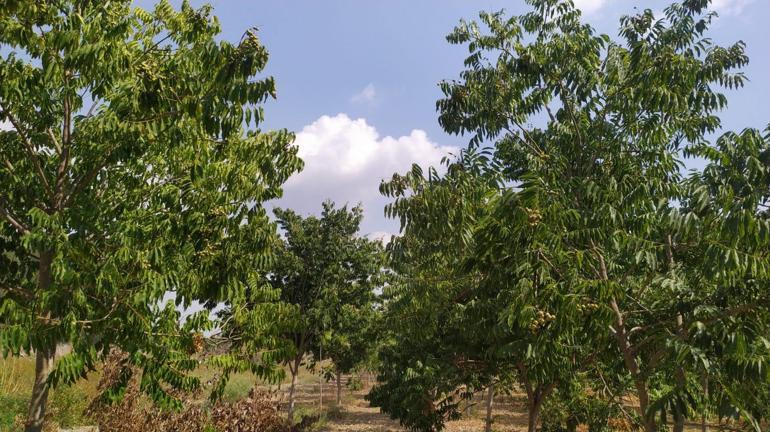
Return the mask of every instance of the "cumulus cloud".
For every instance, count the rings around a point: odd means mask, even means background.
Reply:
[[[597,12],[608,3],[608,0],[574,0],[576,7],[582,11],[585,15],[589,15],[593,14]]]
[[[403,173],[410,169],[412,163],[417,163],[424,167],[439,165],[442,157],[457,149],[453,147],[440,145],[430,140],[423,130],[414,130],[409,134],[401,137],[381,136],[375,128],[367,123],[365,119],[351,119],[346,113],[333,116],[323,116],[305,127],[297,134],[295,143],[298,147],[299,156],[306,162],[304,170],[287,181],[284,188],[284,197],[275,205],[291,208],[303,214],[313,213],[317,214],[323,201],[328,198],[340,205],[347,203],[354,205],[360,203],[364,206],[365,218],[362,230],[363,235],[383,235],[397,230],[396,222],[384,220],[383,207],[387,201],[379,193],[378,188],[381,180],[389,178],[395,173]]]
[[[740,15],[747,6],[753,2],[753,0],[712,0],[711,8],[716,11],[723,16],[733,16]]]
[[[368,103],[370,104],[374,102],[377,96],[376,87],[371,83],[370,83],[360,91],[351,97],[351,102],[360,104],[363,103]]]
[[[381,242],[383,246],[388,244],[392,239],[395,235],[391,233],[384,231],[374,231],[365,236],[370,240],[377,240]]]

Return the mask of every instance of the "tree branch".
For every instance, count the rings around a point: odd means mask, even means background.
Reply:
[[[64,190],[64,185],[66,181],[69,164],[69,155],[71,132],[71,108],[69,98],[65,95],[63,103],[63,118],[61,148],[59,165],[57,169],[54,200],[53,204],[56,210],[60,210],[67,199]],[[65,82],[68,80],[65,75]]]
[[[12,225],[19,233],[24,234],[29,233],[29,229],[26,225],[19,221],[19,218],[12,214],[6,207],[4,199],[0,198],[0,215]]]
[[[35,147],[31,141],[27,133],[23,128],[21,124],[11,112],[4,108],[3,111],[21,139],[27,154],[35,169],[36,173],[40,180],[47,194],[51,197],[53,197],[53,192],[43,170],[39,160],[35,152]]]

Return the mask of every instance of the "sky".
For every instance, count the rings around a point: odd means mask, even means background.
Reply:
[[[305,169],[286,184],[284,197],[273,205],[290,207],[303,214],[318,213],[322,201],[328,198],[338,203],[363,204],[365,213],[361,234],[384,239],[399,231],[398,222],[384,218],[383,207],[388,201],[378,194],[379,182],[396,172],[403,173],[415,162],[425,166],[438,164],[443,156],[466,145],[468,138],[448,135],[438,125],[434,102],[442,96],[437,85],[441,80],[456,78],[463,68],[467,48],[449,44],[444,38],[461,19],[476,19],[480,10],[493,11],[504,9],[511,14],[526,12],[528,6],[522,1],[472,0],[263,0],[259,1],[213,0],[214,12],[220,19],[225,39],[236,41],[248,27],[258,27],[260,37],[271,54],[266,73],[276,77],[278,99],[267,103],[265,128],[287,128],[296,132],[300,155],[305,161]],[[741,40],[746,41],[751,63],[745,70],[751,81],[739,92],[729,92],[730,107],[722,115],[725,129],[762,128],[770,122],[770,0],[716,0],[713,5],[720,15],[709,33],[716,43],[729,44]],[[620,15],[646,8],[661,12],[669,1],[631,0],[578,0],[586,20],[600,32],[616,37]]]
[[[383,217],[384,198],[377,193],[380,181],[396,172],[403,173],[415,162],[425,167],[438,164],[442,157],[466,145],[468,138],[448,135],[438,125],[434,102],[442,96],[437,85],[441,80],[456,78],[462,69],[467,48],[448,44],[444,38],[461,19],[476,19],[480,10],[521,14],[529,7],[521,0],[209,0],[223,27],[221,38],[237,42],[248,28],[256,27],[271,56],[265,73],[276,78],[278,98],[265,104],[266,118],[261,129],[287,128],[297,133],[296,144],[305,163],[304,171],[287,181],[282,199],[267,205],[293,208],[303,214],[318,213],[325,198],[341,204],[363,204],[365,215],[361,234],[385,239],[399,230],[397,222]],[[709,34],[716,43],[724,45],[744,40],[751,62],[744,70],[750,80],[742,90],[728,91],[729,107],[722,115],[724,130],[738,130],[748,127],[764,128],[770,121],[770,13],[770,0],[714,0],[712,6],[720,15]],[[616,38],[619,16],[646,8],[662,12],[669,0],[576,0],[586,19],[600,32]],[[138,6],[149,8],[155,0],[136,0]],[[192,5],[201,5],[205,1],[191,0]]]

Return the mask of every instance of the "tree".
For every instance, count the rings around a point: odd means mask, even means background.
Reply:
[[[373,301],[374,291],[365,292],[361,291],[359,298],[343,303],[338,300],[325,305],[329,311],[335,311],[328,316],[330,324],[322,340],[324,355],[332,361],[334,369],[333,376],[336,382],[336,404],[341,405],[342,383],[342,374],[346,374],[363,365],[373,356],[378,344],[379,336],[377,332],[380,313]]]
[[[356,236],[363,216],[362,207],[354,207],[349,210],[346,206],[336,209],[333,202],[327,201],[323,205],[320,217],[311,216],[304,218],[291,210],[275,209],[276,217],[285,237],[282,247],[278,248],[275,263],[271,268],[268,278],[273,287],[280,290],[282,301],[297,308],[299,324],[283,334],[294,345],[291,354],[286,360],[292,377],[290,386],[288,416],[292,419],[294,408],[294,393],[297,375],[304,356],[317,351],[326,331],[334,332],[337,319],[346,307],[363,309],[371,305],[381,266],[380,243]],[[323,358],[315,358],[319,363]]]
[[[546,239],[539,225],[548,223],[531,211],[525,210],[505,193],[500,170],[489,151],[477,152],[471,148],[447,164],[447,173],[439,176],[433,169],[426,180],[417,169],[405,176],[396,176],[380,189],[396,200],[386,210],[402,220],[402,236],[395,240],[390,250],[394,268],[400,276],[391,292],[386,316],[391,315],[396,352],[384,351],[380,384],[370,395],[372,401],[410,426],[426,430],[442,428],[445,420],[458,417],[458,400],[493,387],[504,388],[516,379],[527,393],[530,429],[536,428],[541,408],[558,384],[570,381],[572,375],[592,361],[594,349],[583,335],[594,334],[593,307],[583,308],[552,269],[537,259]],[[428,377],[425,388],[411,388],[416,382],[414,374]],[[425,399],[418,404],[404,397],[401,391],[409,391]],[[439,405],[427,416],[424,407],[429,404]]]
[[[766,367],[770,357],[770,343],[767,337],[770,331],[770,293],[765,289],[770,279],[770,140],[770,126],[764,133],[749,128],[739,133],[726,133],[712,146],[701,145],[693,148],[692,152],[706,159],[709,164],[700,172],[695,172],[685,181],[686,193],[674,224],[676,244],[673,251],[684,279],[688,284],[699,287],[696,297],[689,292],[677,293],[677,300],[686,320],[693,322],[682,335],[684,346],[679,350],[702,359],[693,375],[699,379],[689,380],[685,385],[697,398],[693,407],[705,415],[713,411],[721,418],[745,418],[758,431],[760,422],[770,416],[768,409],[770,373]]]
[[[739,383],[760,379],[768,358],[762,333],[766,327],[766,293],[755,289],[768,279],[768,244],[766,236],[767,151],[759,131],[727,135],[712,148],[706,137],[721,126],[716,113],[727,104],[718,87],[740,87],[745,77],[737,70],[748,62],[742,42],[727,48],[715,46],[704,35],[714,14],[706,12],[707,1],[686,1],[671,5],[658,20],[650,10],[622,18],[619,43],[580,22],[580,14],[569,1],[531,0],[531,13],[507,19],[501,14],[481,14],[482,24],[462,22],[447,40],[468,46],[470,53],[460,79],[440,84],[446,97],[438,102],[439,121],[447,132],[470,135],[469,149],[441,177],[432,169],[426,179],[418,169],[383,185],[382,191],[396,200],[385,210],[402,221],[402,235],[389,250],[398,276],[386,305],[392,328],[381,352],[382,369],[369,399],[411,428],[426,430],[440,429],[444,421],[459,415],[456,398],[484,388],[495,376],[516,374],[529,399],[529,430],[535,431],[543,402],[557,390],[560,398],[580,398],[587,378],[598,378],[603,385],[591,385],[622,412],[621,397],[631,390],[640,403],[634,421],[653,432],[672,415],[675,429],[681,431],[688,416],[705,409],[706,399],[699,395],[706,381],[724,409],[757,425],[764,393],[749,395]],[[686,180],[681,173],[684,158],[695,154],[713,161],[703,173]],[[468,159],[483,145],[489,157],[484,169],[500,176],[476,175]],[[621,378],[605,380],[608,372]]]
[[[638,417],[646,431],[652,431],[671,414],[679,431],[697,402],[691,379],[702,374],[708,359],[693,339],[698,326],[735,328],[734,321],[760,303],[745,278],[766,279],[765,249],[746,252],[741,244],[690,237],[691,233],[735,232],[725,220],[701,232],[697,212],[683,211],[676,202],[689,198],[681,174],[682,160],[688,153],[709,147],[705,137],[721,126],[716,112],[726,106],[726,97],[716,89],[720,86],[732,88],[741,86],[745,76],[735,71],[748,62],[742,42],[726,48],[713,45],[704,35],[714,15],[706,10],[709,1],[686,1],[669,6],[661,19],[648,10],[622,18],[619,43],[580,22],[580,14],[569,1],[532,0],[533,12],[506,20],[501,14],[481,14],[486,33],[475,23],[462,23],[449,38],[450,42],[468,45],[470,53],[460,80],[441,84],[446,97],[439,102],[440,122],[448,132],[471,134],[471,146],[495,140],[496,156],[511,187],[498,202],[499,230],[507,228],[514,218],[536,220],[538,245],[528,265],[544,269],[561,296],[573,296],[573,304],[600,305],[594,316],[598,347],[609,338],[639,401]],[[734,299],[748,301],[740,306],[711,297],[708,289],[743,292]],[[754,350],[756,363],[764,365],[764,354]],[[701,247],[708,260],[690,256]],[[560,316],[574,308],[568,306],[555,315]],[[698,306],[702,297],[713,302]],[[762,229],[751,233],[761,239]],[[722,338],[723,343],[739,335]]]
[[[367,397],[373,405],[377,406],[407,427],[418,430],[439,430],[446,421],[460,416],[460,403],[488,387],[504,375],[501,366],[508,357],[505,348],[510,334],[499,323],[499,308],[492,293],[479,286],[482,270],[478,267],[469,268],[466,263],[473,248],[473,233],[488,210],[487,201],[499,190],[499,175],[490,164],[488,152],[464,151],[455,159],[445,159],[446,174],[441,174],[433,167],[426,174],[416,165],[406,174],[396,176],[381,185],[381,192],[394,200],[386,208],[386,214],[401,221],[401,234],[388,245],[389,265],[396,275],[384,292],[384,309],[385,333],[379,355],[378,382]]]
[[[133,7],[130,1],[97,2],[65,0],[51,3],[4,1],[0,10],[0,82],[0,121],[10,122],[12,130],[0,132],[0,290],[0,342],[5,355],[34,350],[36,357],[36,373],[26,430],[41,430],[49,386],[70,383],[87,373],[114,346],[129,352],[128,362],[142,369],[141,387],[163,406],[179,405],[166,391],[170,387],[193,389],[199,381],[186,373],[198,363],[190,359],[198,332],[210,327],[207,310],[188,318],[181,327],[178,309],[197,301],[212,304],[243,299],[245,275],[268,254],[276,232],[260,203],[281,196],[281,184],[302,166],[288,131],[245,130],[263,120],[262,102],[276,93],[272,77],[258,78],[269,56],[252,29],[237,44],[216,40],[221,28],[208,7],[193,9],[185,2],[178,11],[162,0],[152,12]],[[71,343],[73,352],[54,362],[57,343]],[[168,291],[176,291],[176,305],[159,306]]]

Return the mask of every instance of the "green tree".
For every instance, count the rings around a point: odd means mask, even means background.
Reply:
[[[770,282],[770,132],[770,127],[764,133],[754,129],[746,129],[739,134],[727,133],[718,139],[715,146],[695,146],[691,152],[702,157],[709,163],[702,171],[693,173],[686,181],[686,190],[674,223],[672,256],[682,283],[676,285],[675,300],[684,322],[689,324],[680,334],[679,355],[698,356],[701,360],[691,379],[686,380],[683,387],[694,395],[691,410],[706,415],[713,412],[720,417],[748,419],[758,431],[760,422],[770,416],[768,405],[770,374],[766,366],[770,360],[770,317],[769,313],[770,294],[766,288]]]
[[[280,196],[282,183],[301,167],[289,132],[249,130],[263,119],[261,103],[276,93],[272,77],[258,77],[269,56],[252,29],[236,44],[218,40],[220,27],[209,6],[195,10],[185,2],[178,11],[162,0],[152,12],[133,7],[130,1],[99,2],[64,0],[49,2],[0,1],[0,120],[12,124],[12,130],[0,132],[0,341],[5,355],[33,350],[36,356],[36,375],[26,428],[30,431],[41,430],[49,386],[73,382],[94,367],[96,361],[115,346],[131,353],[128,361],[142,369],[141,387],[162,405],[177,406],[178,402],[165,391],[170,387],[193,389],[199,381],[186,373],[198,363],[190,359],[196,333],[209,327],[207,310],[180,323],[179,306],[188,306],[195,300],[210,304],[243,299],[245,275],[258,263],[265,262],[276,231],[260,203]],[[74,351],[54,363],[57,343],[70,343]],[[176,305],[159,306],[168,291],[176,292]]]
[[[488,210],[487,201],[500,190],[499,176],[489,162],[489,153],[464,150],[456,159],[445,159],[446,174],[440,174],[433,167],[426,174],[416,165],[405,175],[397,175],[381,185],[381,192],[394,200],[386,208],[386,214],[401,221],[401,234],[388,245],[389,265],[396,275],[384,292],[384,342],[379,354],[378,382],[367,397],[371,402],[411,429],[433,430],[442,428],[445,421],[461,416],[460,405],[477,391],[485,389],[502,375],[501,364],[507,357],[504,347],[510,335],[498,323],[499,310],[492,295],[479,286],[481,267],[469,268],[466,264],[473,248],[474,231]]]
[[[335,208],[334,203],[328,201],[324,202],[320,217],[310,216],[303,218],[292,210],[275,209],[275,214],[285,237],[282,247],[277,248],[276,260],[268,276],[271,285],[280,291],[282,301],[297,308],[299,324],[284,333],[284,337],[292,343],[293,348],[290,356],[285,359],[292,376],[289,393],[289,419],[293,416],[296,378],[305,355],[317,353],[326,331],[334,333],[339,318],[345,307],[363,309],[371,305],[382,262],[380,243],[357,236],[363,215],[361,206]],[[314,361],[319,362],[324,359],[316,357]]]
[[[671,414],[679,431],[697,403],[695,383],[709,361],[693,339],[702,325],[711,330],[726,327],[734,331],[722,335],[717,358],[723,358],[722,349],[755,333],[758,323],[737,332],[735,320],[744,321],[747,311],[765,303],[748,282],[767,279],[767,248],[763,228],[745,231],[722,202],[712,227],[702,226],[697,212],[684,210],[678,203],[691,198],[680,171],[686,155],[711,148],[705,137],[721,126],[716,113],[727,105],[718,87],[739,88],[745,77],[737,70],[748,62],[742,42],[726,48],[713,45],[704,35],[714,15],[706,10],[709,1],[683,1],[666,8],[662,17],[655,17],[650,9],[621,19],[619,43],[580,22],[580,14],[569,1],[532,0],[533,12],[507,19],[500,14],[481,14],[486,31],[475,23],[462,23],[449,38],[450,42],[466,44],[471,52],[460,80],[442,83],[446,98],[438,102],[441,123],[448,132],[471,134],[471,146],[492,140],[507,183],[512,185],[497,203],[498,230],[508,229],[514,218],[536,220],[535,243],[527,243],[528,264],[539,278],[556,288],[559,322],[579,324],[575,305],[600,305],[592,316],[596,345],[616,354],[639,402],[638,417],[647,431],[652,431]],[[741,293],[730,298],[740,304],[729,304],[708,295],[710,290]],[[728,232],[739,238],[740,229],[752,234],[746,245],[724,240]],[[764,226],[745,208],[742,215],[748,226]],[[754,364],[765,365],[764,351],[752,351]],[[734,380],[750,376],[747,369],[732,368]],[[725,197],[740,194],[733,182],[724,191]],[[753,347],[762,347],[761,339],[752,336]],[[492,244],[501,240],[498,236],[487,236]],[[707,238],[718,233],[720,240]]]
[[[571,382],[573,374],[594,360],[594,351],[585,335],[594,334],[596,321],[591,319],[596,305],[583,305],[569,292],[560,275],[540,260],[540,251],[548,240],[542,216],[520,204],[517,197],[506,193],[499,167],[490,152],[471,150],[460,152],[459,158],[447,163],[447,174],[439,175],[432,169],[426,179],[417,168],[404,176],[395,176],[380,189],[395,200],[386,211],[402,220],[402,235],[392,243],[390,255],[398,276],[389,291],[387,313],[392,341],[383,351],[380,383],[369,396],[371,400],[409,426],[420,429],[441,429],[445,420],[460,416],[459,401],[491,387],[504,390],[517,380],[527,394],[530,431],[536,428],[542,405],[560,383]]]
[[[737,70],[748,61],[741,42],[727,48],[712,45],[705,33],[714,15],[706,10],[709,1],[687,1],[671,5],[658,19],[649,10],[622,18],[619,43],[580,22],[580,14],[569,1],[531,0],[531,13],[507,19],[501,14],[481,14],[482,25],[462,22],[448,38],[451,43],[467,44],[470,52],[459,80],[441,83],[446,97],[438,102],[441,124],[449,133],[470,134],[470,148],[442,177],[431,171],[426,180],[418,170],[383,185],[383,193],[396,199],[385,211],[401,220],[403,234],[390,251],[401,281],[393,286],[387,309],[392,328],[381,354],[380,382],[369,399],[411,428],[439,429],[445,420],[459,416],[457,398],[481,388],[494,377],[515,374],[529,395],[529,430],[536,430],[542,401],[558,389],[561,395],[580,395],[574,374],[601,379],[607,397],[621,409],[619,399],[630,389],[640,401],[636,417],[646,431],[654,431],[672,415],[675,429],[682,430],[687,417],[715,402],[701,396],[708,381],[720,408],[758,424],[764,392],[751,392],[749,382],[766,379],[766,292],[755,288],[767,283],[767,145],[758,131],[725,135],[713,148],[705,137],[721,126],[716,113],[727,104],[718,87],[739,87],[745,78]],[[486,165],[503,176],[487,186],[473,171],[467,159],[480,145],[492,142],[494,155]],[[685,180],[681,174],[684,158],[695,154],[713,161],[703,172]],[[605,383],[606,372],[623,378]]]
[[[367,364],[374,354],[378,346],[380,310],[376,308],[373,290],[359,292],[359,298],[343,303],[338,301],[333,303],[327,302],[325,306],[332,312],[328,315],[329,325],[322,340],[324,356],[331,360],[334,368],[333,377],[336,382],[336,404],[341,405],[342,385],[342,375],[350,373],[356,369]]]

